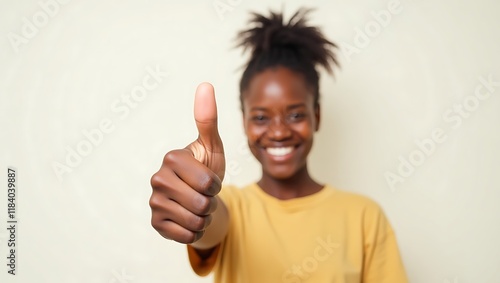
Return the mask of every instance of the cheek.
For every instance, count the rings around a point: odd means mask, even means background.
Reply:
[[[253,125],[252,124],[247,122],[246,124],[245,122],[245,133],[248,139],[249,143],[255,143],[265,132],[265,131],[264,127],[261,127]]]
[[[264,127],[259,127],[254,125],[248,124],[249,125],[245,125],[245,132],[247,137],[247,141],[250,151],[254,157],[258,160],[260,160],[259,153],[259,148],[258,144],[262,137],[265,133],[265,131]]]
[[[303,140],[311,140],[313,137],[315,130],[315,124],[310,122],[305,122],[303,123],[298,124],[292,129],[297,133],[298,133]]]

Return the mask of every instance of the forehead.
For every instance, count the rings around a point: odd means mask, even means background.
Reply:
[[[302,103],[307,104],[313,104],[313,94],[307,86],[306,82],[302,74],[293,71],[282,67],[268,69],[254,76],[250,82],[248,89],[244,92],[244,107],[264,106],[269,107],[273,105],[277,107],[281,105]]]

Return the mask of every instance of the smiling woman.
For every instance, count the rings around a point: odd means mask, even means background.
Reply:
[[[302,75],[284,67],[272,67],[254,76],[248,88],[244,93],[243,100],[244,126],[250,148],[253,154],[262,165],[262,178],[259,182],[259,185],[277,198],[286,199],[312,194],[320,190],[322,186],[314,182],[309,176],[307,169],[307,157],[312,147],[314,133],[319,127],[319,105],[314,105],[314,98]],[[275,186],[275,181],[296,183],[293,187],[285,186],[281,188]]]
[[[231,186],[220,187],[226,171],[223,145],[217,130],[217,113],[213,87],[207,83],[201,84],[196,91],[194,114],[199,134],[199,138],[184,149],[170,151],[166,154],[161,168],[151,179],[153,191],[150,201],[152,212],[152,225],[163,237],[187,244],[192,269],[201,276],[215,271],[215,282],[286,282],[387,283],[405,283],[407,280],[392,227],[379,206],[366,197],[343,191],[313,179],[308,172],[307,159],[313,145],[313,138],[320,125],[319,75],[316,69],[318,65],[332,71],[331,64],[337,64],[332,50],[336,45],[324,38],[319,29],[306,25],[307,10],[301,9],[285,24],[281,14],[273,13],[268,17],[253,13],[252,28],[239,33],[239,44],[252,53],[240,83],[240,97],[244,126],[251,152],[262,165],[262,177],[241,190]]]

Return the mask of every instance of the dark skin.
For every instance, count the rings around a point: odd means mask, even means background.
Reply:
[[[217,130],[217,113],[213,88],[209,83],[199,85],[196,93],[194,114],[199,134],[198,138],[184,149],[172,150],[165,155],[161,169],[150,178],[153,191],[150,201],[152,212],[152,225],[163,237],[182,243],[191,245],[202,258],[207,258],[226,235],[230,216],[223,202],[218,196],[224,176],[225,162],[223,145]],[[248,88],[243,92],[243,120],[250,150],[262,165],[262,177],[257,183],[267,194],[283,200],[307,196],[318,192],[324,187],[310,177],[307,167],[307,157],[312,147],[314,134],[319,128],[320,113],[319,106],[314,104],[313,93],[301,74],[282,67],[268,69],[255,75],[251,80]]]
[[[306,196],[318,192],[323,186],[312,179],[307,168],[307,157],[312,147],[314,134],[319,128],[320,115],[319,106],[314,104],[314,98],[302,75],[283,67],[268,69],[256,75],[251,81],[248,88],[243,94],[243,120],[249,146],[253,154],[262,165],[262,177],[257,183],[266,193],[283,200]],[[291,153],[277,152],[278,156],[269,153],[267,148],[278,148],[291,150]]]

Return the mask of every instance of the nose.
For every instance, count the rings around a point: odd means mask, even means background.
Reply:
[[[292,136],[292,132],[287,123],[280,117],[276,117],[269,125],[267,132],[268,137],[272,140],[280,141],[281,140],[285,140],[291,137]]]

